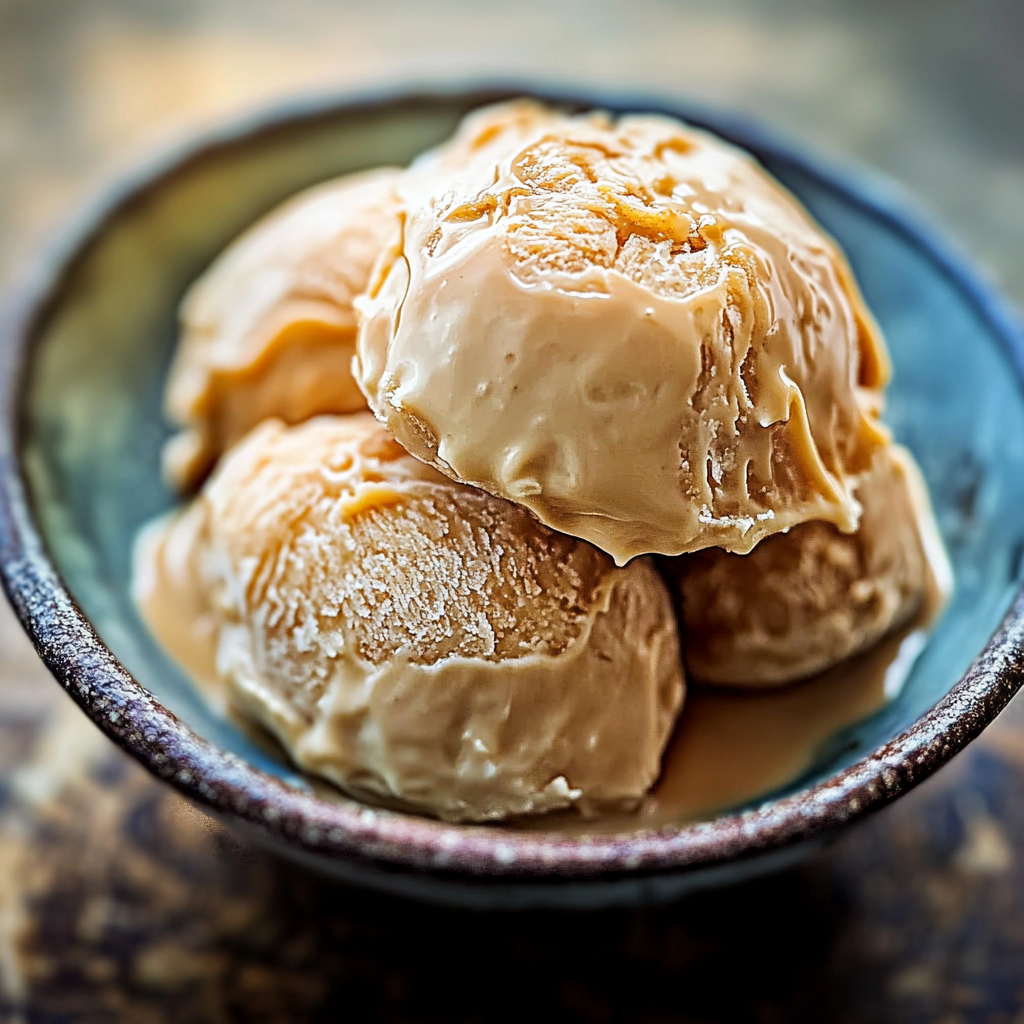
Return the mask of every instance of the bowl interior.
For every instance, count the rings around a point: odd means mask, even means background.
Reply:
[[[159,450],[168,432],[161,415],[161,388],[176,337],[176,307],[186,286],[240,229],[300,187],[346,172],[386,163],[400,163],[448,135],[471,100],[438,99],[394,103],[374,109],[333,111],[260,132],[194,157],[120,207],[77,260],[42,328],[30,369],[22,442],[29,487],[44,540],[68,588],[107,645],[142,684],[200,735],[293,784],[306,785],[300,775],[207,708],[182,673],[155,647],[134,611],[129,592],[132,542],[139,525],[175,502],[159,476]],[[873,717],[833,738],[807,775],[788,786],[780,796],[843,768],[895,736],[950,689],[995,629],[1017,588],[1024,539],[1024,400],[1012,356],[969,294],[913,237],[850,193],[760,141],[747,146],[794,191],[844,247],[890,346],[896,368],[885,415],[897,438],[914,452],[927,478],[958,581],[955,595],[896,699]]]

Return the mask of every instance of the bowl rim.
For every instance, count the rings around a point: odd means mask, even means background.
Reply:
[[[0,573],[5,591],[42,661],[99,729],[154,774],[221,819],[242,821],[270,839],[324,858],[437,875],[537,881],[589,880],[704,869],[750,858],[815,838],[886,805],[924,780],[980,734],[1024,683],[1024,588],[1018,592],[1004,620],[962,678],[934,706],[886,744],[818,784],[752,809],[686,825],[595,835],[524,832],[493,825],[453,825],[418,816],[323,799],[260,770],[196,734],[138,683],[102,642],[61,579],[36,524],[21,461],[25,385],[35,343],[75,269],[106,230],[138,200],[205,162],[246,144],[341,117],[457,101],[474,106],[524,94],[571,107],[662,113],[685,119],[778,164],[787,164],[868,211],[922,252],[974,308],[1007,350],[1020,380],[1024,380],[1024,329],[995,289],[945,254],[949,251],[922,222],[906,192],[874,172],[837,166],[740,117],[691,103],[631,93],[500,83],[469,87],[393,87],[361,93],[327,91],[259,109],[191,137],[113,180],[39,254],[0,304]]]

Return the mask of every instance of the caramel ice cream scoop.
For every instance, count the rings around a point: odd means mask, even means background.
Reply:
[[[344,177],[299,194],[268,215],[233,243],[194,285],[183,303],[181,341],[168,379],[166,406],[169,418],[183,429],[165,449],[165,474],[179,489],[190,490],[205,476],[220,453],[263,419],[274,415],[294,424],[319,413],[342,413],[365,409],[366,403],[350,373],[357,327],[351,300],[365,288],[373,264],[397,224],[394,186],[399,172],[385,169]]]
[[[516,103],[472,114],[451,142],[421,159],[401,181],[402,232],[380,257],[366,294],[355,303],[361,319],[356,375],[374,413],[409,451],[451,477],[520,503],[550,527],[592,542],[622,563],[642,553],[680,554],[713,545],[743,553],[767,536],[816,518],[853,532],[860,512],[854,489],[887,437],[877,419],[888,356],[840,252],[795,199],[749,157],[714,137],[662,116],[565,116],[534,104]]]
[[[617,569],[609,557],[584,541],[555,533],[509,502],[454,482],[409,455],[367,414],[316,418],[298,427],[267,420],[225,456],[190,510],[144,535],[136,560],[136,598],[154,633],[180,661],[203,659],[174,648],[210,639],[218,677],[236,705],[276,734],[299,766],[353,791],[417,808],[450,820],[484,820],[570,807],[632,806],[660,774],[660,758],[683,699],[684,683],[671,598],[649,558]]]
[[[739,555],[713,549],[661,562],[666,576],[677,588],[684,630],[685,660],[694,678],[703,682],[745,686],[772,686],[811,676],[875,644],[883,635],[907,623],[920,610],[926,598],[940,599],[950,590],[951,574],[920,472],[908,451],[894,444],[882,451],[856,493],[864,508],[858,532],[845,535],[829,522],[807,522],[786,533],[766,538],[749,554]]]

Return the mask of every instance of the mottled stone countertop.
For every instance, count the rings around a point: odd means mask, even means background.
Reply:
[[[1024,1022],[1024,701],[1020,697],[979,742],[919,790],[845,835],[821,857],[783,874],[657,910],[489,915],[433,909],[340,888],[242,847],[104,740],[47,676],[5,606],[0,611],[0,1021],[151,1023],[558,1020],[666,1022]],[[1019,304],[1024,298],[1024,6],[1019,0],[814,2],[522,1],[505,9],[489,4],[238,0],[0,0],[0,275],[15,272],[27,248],[113,166],[198,124],[291,91],[412,79],[539,77],[677,94],[748,111],[831,154],[875,164],[911,185],[971,261],[979,261]]]

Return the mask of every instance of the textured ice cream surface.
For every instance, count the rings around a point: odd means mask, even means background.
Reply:
[[[712,549],[661,562],[667,578],[677,587],[683,624],[685,661],[694,678],[706,683],[770,687],[814,675],[875,644],[883,635],[911,621],[926,599],[942,598],[950,589],[951,575],[922,479],[910,453],[894,444],[877,455],[874,467],[856,491],[864,510],[857,533],[845,535],[830,523],[810,522],[795,527],[789,532],[764,539],[750,554],[740,555]]]
[[[351,375],[357,324],[351,300],[365,288],[372,266],[397,226],[394,186],[399,172],[385,169],[347,176],[300,193],[258,222],[230,246],[192,287],[183,303],[181,340],[168,380],[166,402],[168,417],[182,429],[165,450],[165,472],[173,484],[186,491],[197,484],[222,452],[263,419],[274,415],[292,424],[322,413],[342,413],[365,409],[366,403]]]
[[[226,455],[188,512],[153,529],[138,549],[136,598],[150,626],[174,656],[180,639],[212,632],[217,675],[234,703],[277,736],[299,766],[347,789],[455,820],[485,820],[562,808],[628,807],[639,801],[660,773],[660,759],[683,699],[684,683],[674,615],[668,590],[648,558],[618,569],[607,555],[584,541],[552,532],[516,505],[454,482],[409,455],[366,413],[343,417],[321,417],[295,427],[268,420]],[[201,626],[182,629],[181,615]]]
[[[410,452],[452,477],[523,505],[554,529],[587,539],[622,562],[646,552],[677,554],[711,546],[748,552],[761,538],[815,518],[852,532],[860,512],[853,490],[887,436],[876,420],[889,360],[842,255],[796,200],[747,155],[709,135],[662,116],[565,116],[533,104],[515,103],[472,114],[448,144],[424,156],[401,181],[402,237],[380,257],[367,294],[355,303],[361,320],[356,375],[374,413]]]

